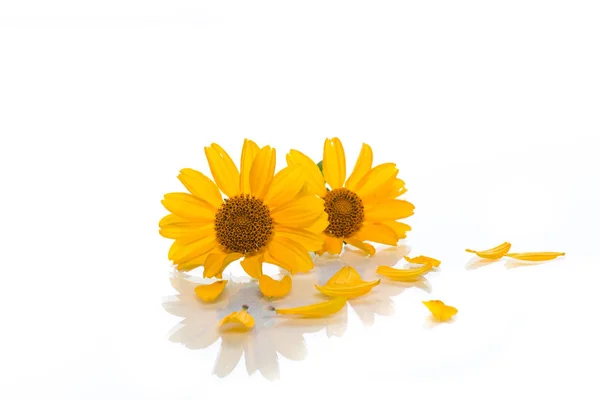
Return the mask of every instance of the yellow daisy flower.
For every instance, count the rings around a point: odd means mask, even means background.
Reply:
[[[328,225],[323,233],[324,245],[317,253],[322,254],[326,252],[333,254],[341,253],[344,242],[361,249],[371,255],[375,253],[375,248],[365,241],[396,245],[399,239],[405,238],[410,226],[396,220],[413,215],[414,207],[411,203],[397,198],[406,192],[403,181],[397,177],[398,171],[394,163],[386,163],[372,167],[373,154],[370,146],[364,143],[351,175],[346,179],[346,162],[344,150],[341,141],[337,138],[325,140],[322,166],[322,170],[307,156],[296,150],[291,150],[287,157],[288,166],[301,165],[310,190],[323,198],[325,209],[328,215]]]
[[[162,204],[170,213],[159,222],[161,236],[174,240],[169,252],[169,258],[179,270],[190,270],[200,266],[204,267],[204,277],[220,277],[227,264],[242,258],[241,265],[250,276],[257,278],[262,275],[262,262],[272,263],[293,273],[309,271],[314,265],[309,252],[321,249],[323,241],[321,233],[327,225],[327,217],[323,209],[323,200],[311,193],[306,183],[300,166],[288,166],[274,175],[276,154],[274,149],[269,146],[260,148],[252,141],[244,140],[239,171],[228,154],[216,143],[204,149],[214,181],[198,171],[186,168],[181,171],[178,178],[190,193],[170,193],[165,195]],[[221,193],[227,197],[224,201]]]

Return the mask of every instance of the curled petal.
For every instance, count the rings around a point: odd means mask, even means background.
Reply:
[[[429,264],[435,268],[439,267],[441,263],[441,261],[427,256],[420,255],[420,256],[409,258],[411,257],[405,256],[404,259],[408,262],[414,264],[422,264],[424,265]]]
[[[262,294],[267,297],[283,297],[287,295],[290,291],[292,286],[292,280],[289,275],[284,276],[280,281],[278,281],[266,275],[261,275],[259,278],[259,287]]]
[[[222,319],[219,324],[219,327],[223,327],[227,324],[231,324],[236,328],[243,330],[249,330],[253,328],[255,323],[254,318],[245,310],[240,310],[242,311],[233,312]]]
[[[364,283],[359,273],[353,268],[349,266],[345,266],[347,267],[343,267],[330,278],[326,284],[327,286],[334,285],[352,285],[362,283]]]
[[[336,298],[339,297],[343,297],[349,299],[358,297],[364,295],[368,293],[376,286],[380,284],[380,279],[375,281],[358,283],[359,284],[331,285],[327,284],[323,286],[315,285],[316,288],[322,293],[328,296]]]
[[[546,261],[554,259],[561,256],[563,256],[567,253],[561,252],[530,252],[526,253],[516,253],[506,254],[506,257],[508,257],[524,261]]]
[[[428,308],[432,315],[434,319],[439,320],[437,321],[444,322],[449,320],[459,311],[454,307],[446,305],[440,300],[432,300],[430,301],[423,301],[423,304]]]
[[[228,280],[221,280],[210,284],[200,285],[194,289],[196,296],[205,302],[213,302],[223,291]]]
[[[362,250],[368,254],[369,256],[373,256],[375,254],[376,250],[373,246],[367,243],[361,241],[354,238],[347,238],[345,239],[344,239],[347,243]]]
[[[477,255],[482,258],[489,259],[499,259],[506,255],[511,247],[511,243],[505,242],[497,246],[488,250],[479,251],[468,249],[465,250],[466,252],[473,253]]]
[[[423,275],[427,273],[433,269],[433,266],[430,264],[426,264],[421,267],[408,269],[398,269],[387,266],[381,266],[377,268],[376,273],[380,275],[384,276],[390,279],[399,281],[408,282],[412,282],[416,281]]]
[[[346,303],[346,298],[342,297],[337,297],[325,302],[299,307],[283,309],[275,309],[276,313],[282,315],[297,315],[307,317],[323,317],[331,315],[341,310]]]

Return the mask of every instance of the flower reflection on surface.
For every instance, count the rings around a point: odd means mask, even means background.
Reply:
[[[323,284],[343,266],[351,265],[367,280],[379,279],[374,270],[380,265],[394,265],[410,251],[405,245],[382,249],[372,257],[365,258],[363,253],[347,250],[341,256],[331,257],[320,257],[315,260],[315,267],[310,273],[294,276],[291,293],[283,299],[269,299],[262,296],[257,282],[228,277],[229,282],[220,297],[213,303],[204,303],[195,296],[194,287],[207,281],[181,272],[172,273],[171,284],[179,294],[167,298],[162,305],[170,314],[183,318],[170,332],[169,338],[172,342],[179,343],[192,350],[207,348],[221,338],[220,351],[214,366],[214,373],[219,377],[225,377],[233,371],[244,355],[246,370],[250,376],[258,370],[266,379],[275,380],[279,378],[279,355],[290,360],[302,360],[308,355],[304,335],[325,330],[328,336],[342,336],[346,331],[349,306],[355,311],[365,326],[373,325],[376,315],[390,316],[395,312],[392,297],[399,294],[408,287],[418,287],[425,290],[430,290],[426,280],[406,284],[384,280],[366,296],[349,300],[346,307],[334,315],[323,318],[288,318],[276,315],[272,308],[294,307],[318,302],[329,299],[315,289],[315,284]],[[245,308],[255,319],[255,327],[247,332],[237,332],[218,329],[219,321],[227,315]]]

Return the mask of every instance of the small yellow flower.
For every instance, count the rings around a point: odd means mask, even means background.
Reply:
[[[465,250],[466,252],[473,253],[482,258],[494,260],[500,259],[507,254],[511,247],[511,243],[505,242],[489,250],[479,251],[468,249]]]
[[[287,275],[283,277],[280,281],[278,281],[266,275],[261,275],[259,278],[259,287],[262,294],[267,297],[283,297],[287,295],[290,291],[292,286],[292,279]]]
[[[411,257],[405,256],[404,259],[408,262],[414,264],[420,264],[425,265],[429,264],[433,267],[436,268],[440,266],[441,262],[440,260],[426,256],[421,255],[421,256],[414,257],[410,258]]]
[[[254,318],[245,310],[240,310],[242,311],[233,312],[222,319],[219,324],[219,327],[223,328],[227,325],[231,325],[234,329],[245,330],[249,330],[253,328],[255,323]]]
[[[344,241],[372,255],[376,250],[367,241],[391,245],[396,245],[399,239],[405,238],[411,227],[396,220],[412,216],[414,207],[411,203],[397,198],[406,192],[403,181],[397,178],[398,170],[393,162],[372,167],[373,155],[370,145],[364,144],[351,175],[346,180],[346,162],[344,150],[341,141],[337,138],[325,140],[322,166],[323,173],[311,159],[297,150],[292,150],[287,156],[288,165],[301,165],[311,191],[324,199],[325,209],[328,216],[328,224],[324,230],[324,244],[317,254],[327,253],[334,254],[341,253]],[[325,185],[329,185],[330,191]]]
[[[358,272],[353,268],[348,266],[341,268],[324,286],[314,285],[321,293],[331,297],[343,297],[349,299],[358,297],[367,294],[376,286],[380,284],[380,280],[372,281],[368,282],[363,280]]]
[[[321,249],[323,244],[322,231],[327,225],[327,217],[323,209],[323,200],[309,191],[300,166],[289,166],[275,174],[275,150],[268,146],[260,148],[252,141],[244,140],[239,170],[224,149],[215,143],[204,149],[215,182],[200,172],[190,169],[182,169],[178,178],[190,193],[169,193],[164,196],[163,205],[170,213],[159,222],[161,236],[174,240],[169,252],[169,258],[179,270],[190,270],[200,266],[204,266],[204,277],[220,277],[227,264],[242,258],[241,265],[250,276],[257,278],[262,274],[262,262],[272,263],[293,273],[309,271],[314,266],[309,252]],[[227,197],[224,201],[222,194]]]
[[[275,309],[277,314],[286,315],[296,315],[306,317],[325,317],[336,313],[344,307],[346,303],[346,298],[342,297],[337,297],[325,302],[305,306],[283,309]]]
[[[428,308],[432,315],[434,319],[441,322],[445,322],[451,319],[455,315],[456,315],[458,311],[455,307],[449,306],[445,304],[440,300],[432,300],[428,301],[423,301],[423,304]]]
[[[200,285],[195,288],[195,293],[202,301],[207,302],[213,302],[223,291],[228,280],[220,280],[222,281],[217,281],[210,284]]]
[[[543,261],[549,261],[561,256],[565,256],[566,253],[562,252],[531,252],[527,253],[516,253],[506,254],[506,257],[508,257],[524,261],[530,261],[534,262]]]
[[[417,281],[425,274],[429,272],[433,269],[433,265],[429,263],[417,268],[403,269],[399,269],[393,268],[389,266],[381,266],[377,268],[376,273],[383,276],[393,280],[405,282],[413,282]]]

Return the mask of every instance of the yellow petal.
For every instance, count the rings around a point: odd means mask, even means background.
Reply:
[[[398,237],[398,239],[401,239],[406,238],[406,233],[407,231],[411,231],[412,229],[409,225],[396,221],[385,221],[380,223],[387,226],[394,230],[394,231]]]
[[[243,145],[240,166],[240,192],[243,193],[250,194],[250,173],[253,162],[260,149],[256,143],[249,139],[245,139]]]
[[[253,328],[255,323],[254,319],[251,314],[250,314],[245,310],[240,310],[242,311],[233,312],[227,316],[222,319],[219,324],[220,327],[224,327],[227,324],[232,324],[236,328],[244,330],[249,330]]]
[[[383,202],[365,209],[365,222],[374,222],[391,221],[411,216],[414,212],[414,205],[404,200],[390,200]]]
[[[190,168],[186,168],[181,170],[178,178],[189,191],[191,194],[213,206],[214,208],[218,208],[223,203],[221,194],[216,184],[206,176],[200,172]]]
[[[298,228],[305,228],[312,225],[315,221],[323,215],[324,203],[322,199],[313,195],[308,195],[296,199],[289,203],[276,208],[270,212],[276,224],[291,226]]]
[[[172,258],[173,262],[177,264],[187,262],[191,260],[209,252],[217,246],[216,238],[213,234],[212,236],[204,237],[184,245],[179,248],[173,253]]]
[[[201,238],[213,234],[214,230],[214,225],[211,223],[185,222],[181,223],[168,225],[162,227],[159,232],[162,236],[166,238],[175,239],[189,237]]]
[[[227,153],[219,146],[214,143],[209,147],[205,147],[205,153],[214,179],[221,191],[229,197],[232,197],[240,193],[240,175],[238,170],[234,163]]]
[[[420,256],[409,258],[411,257],[405,256],[404,259],[408,262],[414,264],[421,264],[425,265],[429,264],[435,268],[439,267],[441,263],[441,261],[427,256],[420,255]]]
[[[438,300],[433,300],[429,301],[423,301],[423,304],[428,308],[432,315],[434,319],[439,320],[437,321],[444,322],[450,320],[458,311],[457,309],[451,306],[445,305],[442,301]]]
[[[323,163],[323,174],[327,183],[334,189],[342,187],[344,184],[346,176],[346,163],[344,150],[339,138],[334,138],[332,139],[326,139],[324,144]]]
[[[345,185],[346,188],[352,191],[356,190],[356,187],[359,182],[368,172],[372,168],[373,155],[371,147],[367,144],[363,143],[361,150],[352,173],[348,179]]]
[[[353,237],[358,240],[364,241],[368,241],[391,245],[393,246],[397,244],[398,240],[398,237],[392,228],[380,223],[364,223],[361,228]]]
[[[325,231],[325,230],[329,225],[328,216],[326,212],[323,212],[319,218],[312,224],[308,227],[304,228],[307,230],[311,232],[317,233],[321,233]]]
[[[353,285],[363,283],[365,282],[357,271],[353,267],[347,266],[343,267],[337,272],[328,280],[326,284],[327,286],[344,285]]]
[[[198,298],[205,302],[213,302],[223,291],[228,280],[221,280],[210,284],[200,285],[196,287],[194,291]]]
[[[220,275],[229,264],[234,261],[244,256],[240,253],[228,253],[218,250],[210,254],[207,258],[204,266],[204,270],[203,274],[204,278],[211,278]]]
[[[277,261],[277,265],[281,266],[293,274],[300,272],[309,272],[313,267],[313,262],[307,250],[300,245],[288,238],[274,236],[268,245],[268,253]]]
[[[511,247],[511,243],[505,242],[497,246],[488,250],[479,251],[468,249],[464,250],[467,252],[477,254],[479,257],[487,259],[499,259],[506,255]]]
[[[365,252],[370,256],[374,255],[376,251],[376,250],[373,246],[369,244],[353,238],[345,238],[344,240],[349,244],[360,249],[361,250]]]
[[[417,268],[403,269],[398,269],[387,266],[379,266],[376,271],[377,274],[384,276],[393,280],[401,281],[406,282],[410,282],[417,281],[420,277],[433,269],[433,267],[431,264],[427,264]]]
[[[184,263],[178,264],[175,268],[179,271],[190,271],[198,267],[203,266],[206,261],[208,254],[203,255],[195,258],[188,261]]]
[[[254,160],[250,173],[250,179],[251,193],[258,198],[262,200],[272,181],[275,168],[276,154],[275,149],[273,149],[269,146],[264,146],[259,152]]]
[[[289,227],[281,226],[277,226],[275,229],[275,236],[286,237],[296,242],[309,251],[316,251],[322,248],[323,244],[323,235],[320,233],[314,233],[307,230],[301,229],[297,229]]]
[[[373,287],[378,286],[381,280],[375,280],[377,281],[358,283],[359,284],[337,285],[327,285],[323,286],[315,285],[316,288],[322,293],[328,296],[333,297],[343,297],[349,299],[359,297],[366,294],[371,291]]]
[[[190,221],[194,221],[205,222],[214,221],[215,215],[215,210],[212,206],[192,195],[185,193],[167,193],[162,201],[163,206],[169,211],[178,216],[186,219]]]
[[[526,253],[516,253],[506,254],[506,258],[507,257],[525,261],[546,261],[554,259],[561,256],[563,256],[567,253],[561,252],[530,252]]]
[[[299,163],[291,166],[284,168],[274,176],[264,198],[264,202],[272,209],[290,202],[296,197],[303,187],[306,182],[304,177],[303,168]]]
[[[309,185],[311,193],[314,193],[323,198],[326,194],[325,180],[319,168],[311,158],[296,150],[291,150],[289,154],[286,157],[288,165],[300,164],[302,166],[302,170],[304,174],[304,179]]]
[[[262,253],[256,255],[248,257],[248,256],[243,259],[240,264],[246,273],[253,278],[258,278],[262,275],[262,271],[263,255]]]
[[[259,287],[262,294],[267,297],[283,297],[287,295],[290,291],[292,286],[292,281],[291,277],[287,275],[283,277],[280,281],[278,281],[266,275],[259,276]]]
[[[342,297],[338,297],[325,302],[299,307],[283,309],[275,309],[277,314],[290,315],[296,315],[308,317],[325,317],[334,314],[342,309],[346,303],[346,298]]]
[[[368,172],[365,175],[356,186],[355,193],[362,198],[366,198],[374,194],[380,187],[396,177],[398,170],[394,163],[384,163],[373,168]]]
[[[343,246],[343,240],[340,238],[333,237],[329,235],[325,234],[323,237],[325,245],[326,251],[330,254],[339,254],[342,252]]]

